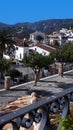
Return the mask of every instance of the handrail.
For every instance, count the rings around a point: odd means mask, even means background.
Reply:
[[[69,105],[70,101],[73,101],[73,88],[72,87],[65,90],[64,91],[57,94],[51,95],[53,96],[48,96],[47,98],[41,99],[41,100],[27,106],[15,111],[5,115],[1,117],[0,118],[0,130],[2,130],[2,129],[6,123],[10,122],[13,126],[13,130],[15,130],[15,128],[19,130],[20,126],[22,126],[26,128],[30,128],[34,121],[35,122],[41,122],[40,126],[38,130],[47,130],[47,127],[51,130],[51,126],[50,123],[46,123],[48,122],[49,115],[52,111],[52,113],[56,113],[60,110],[62,109],[62,116],[66,117],[68,113],[69,109]],[[29,118],[28,119],[24,117],[27,113],[29,116]],[[44,121],[42,120],[46,121],[45,122],[44,127],[41,121]],[[40,109],[43,111],[39,113],[38,110]],[[60,126],[59,128],[60,124],[57,129],[58,130],[60,130]],[[44,119],[44,115],[45,116],[45,120]],[[39,119],[40,117],[40,121]]]

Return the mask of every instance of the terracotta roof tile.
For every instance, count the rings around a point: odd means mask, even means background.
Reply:
[[[45,44],[41,42],[36,45],[37,46],[47,51],[51,52],[56,51],[56,48],[54,48]]]
[[[24,42],[24,39],[20,39],[16,37],[13,37],[13,39],[15,43],[16,46],[27,47],[28,47],[28,41],[26,39]]]

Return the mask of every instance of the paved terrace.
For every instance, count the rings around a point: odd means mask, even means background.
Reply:
[[[3,103],[7,103],[15,100],[22,97],[22,96],[29,95],[30,95],[30,93],[34,91],[35,92],[38,94],[42,95],[43,96],[49,96],[54,94],[57,93],[61,92],[68,88],[73,87],[73,70],[69,71],[64,73],[64,77],[62,79],[58,74],[56,75],[51,76],[44,78],[40,79],[40,80],[37,85],[38,86],[34,86],[34,81],[26,83],[20,85],[14,86],[9,90],[3,90],[5,89],[0,90],[0,105]]]

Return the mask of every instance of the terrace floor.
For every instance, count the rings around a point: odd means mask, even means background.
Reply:
[[[69,71],[64,73],[64,77],[62,79],[58,74],[51,76],[49,76],[45,78],[40,79],[40,80],[37,84],[37,86],[34,86],[34,81],[33,81],[26,83],[14,86],[9,89],[11,90],[6,90],[1,88],[0,93],[0,107],[3,103],[7,103],[15,100],[25,96],[28,95],[28,96],[33,92],[35,92],[39,95],[45,96],[49,96],[53,94],[61,92],[68,88],[73,87],[73,70]]]

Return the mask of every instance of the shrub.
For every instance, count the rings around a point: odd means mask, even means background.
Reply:
[[[22,75],[18,70],[14,69],[10,70],[9,70],[7,74],[8,75],[12,78],[20,77]]]
[[[57,119],[57,123],[59,123],[60,121],[61,125],[60,130],[73,130],[73,116],[69,116],[66,118],[61,118]]]

